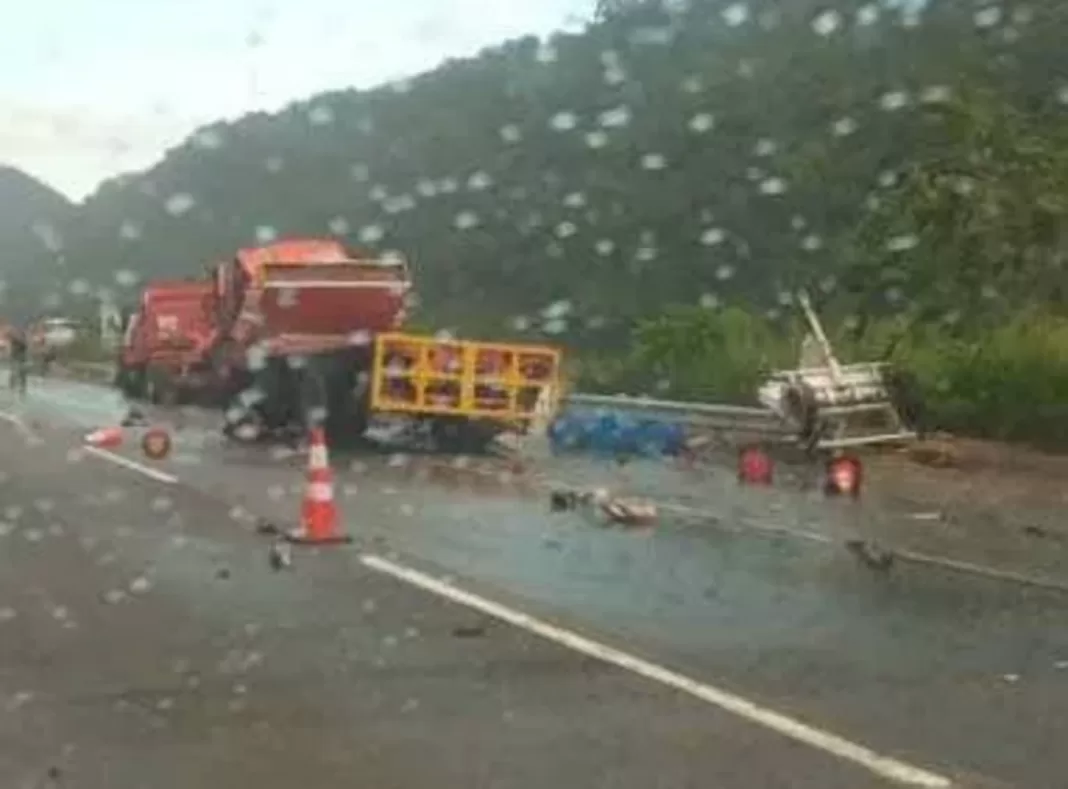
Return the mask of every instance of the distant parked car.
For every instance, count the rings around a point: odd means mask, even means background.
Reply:
[[[64,318],[53,318],[44,320],[40,323],[35,334],[36,338],[45,349],[62,349],[70,346],[77,340],[79,333],[79,325],[76,320]]]

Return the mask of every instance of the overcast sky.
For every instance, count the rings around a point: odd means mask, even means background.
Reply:
[[[3,5],[0,20],[0,162],[18,166],[75,199],[81,199],[107,177],[148,166],[198,125],[220,118],[234,118],[252,109],[277,110],[290,101],[325,90],[370,86],[431,68],[447,56],[468,54],[511,37],[578,26],[594,4],[593,0],[385,0],[60,0],[31,0]]]

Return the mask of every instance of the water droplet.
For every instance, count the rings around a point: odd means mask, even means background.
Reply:
[[[714,246],[722,243],[725,239],[726,235],[724,230],[717,227],[707,229],[701,234],[700,241],[704,246]]]
[[[614,251],[616,247],[614,242],[609,239],[599,239],[595,244],[595,250],[599,256],[608,256]]]
[[[602,127],[611,128],[621,128],[627,126],[631,120],[631,111],[625,104],[603,112],[599,115],[598,122]]]
[[[363,226],[359,232],[359,239],[362,243],[371,244],[378,242],[384,237],[384,231],[381,226],[375,224]]]
[[[870,4],[864,6],[857,10],[856,16],[857,24],[861,26],[870,26],[875,24],[878,20],[880,11],[878,6],[874,4]]]
[[[641,165],[643,169],[653,171],[661,170],[665,168],[667,164],[666,159],[662,154],[656,153],[650,153],[642,156],[641,161]]]
[[[813,30],[819,35],[826,36],[830,35],[839,29],[842,21],[841,16],[836,10],[829,10],[820,14],[813,20],[812,25]]]
[[[925,88],[921,91],[920,98],[922,102],[930,104],[944,103],[950,100],[952,96],[952,91],[950,87],[945,85],[933,85]]]
[[[895,111],[904,107],[908,104],[909,97],[907,93],[899,90],[886,93],[881,96],[879,102],[881,108],[886,111]]]
[[[898,252],[907,251],[913,249],[919,245],[919,238],[913,234],[906,234],[893,237],[887,243],[887,249],[891,251]]]
[[[167,212],[173,216],[181,216],[188,212],[196,203],[195,199],[190,195],[186,193],[178,193],[168,198],[165,203],[165,208]]]
[[[693,94],[699,93],[703,88],[703,82],[700,76],[696,75],[689,75],[682,80],[681,89],[684,93]]]
[[[454,226],[459,230],[468,230],[477,227],[479,223],[478,215],[471,211],[463,211],[454,217]]]
[[[983,29],[994,27],[1000,23],[1002,19],[1002,10],[998,5],[993,5],[976,11],[973,17],[976,26]]]
[[[748,21],[750,15],[748,6],[744,3],[734,3],[726,8],[721,12],[721,16],[726,24],[731,27],[736,27],[741,25]]]
[[[193,136],[192,142],[195,147],[205,150],[215,150],[221,147],[223,143],[222,135],[217,131],[213,129],[200,129]]]
[[[846,117],[835,121],[832,125],[832,131],[835,136],[843,137],[848,136],[856,132],[859,126],[856,120]]]
[[[139,576],[132,580],[129,586],[129,591],[133,594],[143,594],[147,592],[151,589],[151,583],[147,577],[143,576]]]
[[[585,142],[588,147],[592,149],[599,149],[605,147],[608,142],[608,135],[602,131],[599,130],[586,133],[585,138]]]
[[[554,114],[550,120],[550,127],[556,131],[569,131],[574,129],[577,125],[577,118],[575,113],[565,111]]]
[[[522,133],[518,126],[511,123],[500,128],[499,135],[504,142],[514,144],[522,140]]]
[[[467,183],[468,189],[475,191],[482,191],[492,186],[493,180],[489,174],[482,171],[478,171],[470,176]]]
[[[255,228],[254,234],[257,243],[264,244],[270,243],[276,240],[279,235],[273,226],[262,225]]]
[[[329,106],[323,105],[319,105],[312,108],[308,114],[308,120],[311,125],[316,126],[325,126],[334,122],[334,112]]]
[[[787,190],[787,185],[783,178],[776,177],[772,177],[763,180],[760,185],[760,191],[766,195],[779,195],[784,194]]]

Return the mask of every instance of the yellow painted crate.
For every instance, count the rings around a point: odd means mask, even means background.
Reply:
[[[466,340],[442,340],[434,337],[385,332],[376,336],[371,386],[371,407],[374,412],[434,416],[451,416],[521,423],[556,412],[559,398],[561,353],[558,349],[530,344],[485,342]]]

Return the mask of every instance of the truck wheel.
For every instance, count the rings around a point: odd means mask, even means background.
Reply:
[[[129,399],[137,399],[143,397],[145,392],[145,378],[144,369],[140,367],[127,367],[119,365],[116,375],[116,385],[125,397]]]
[[[150,402],[157,405],[174,405],[177,400],[178,391],[174,380],[168,372],[159,368],[150,368],[146,377],[146,383],[147,395]]]

